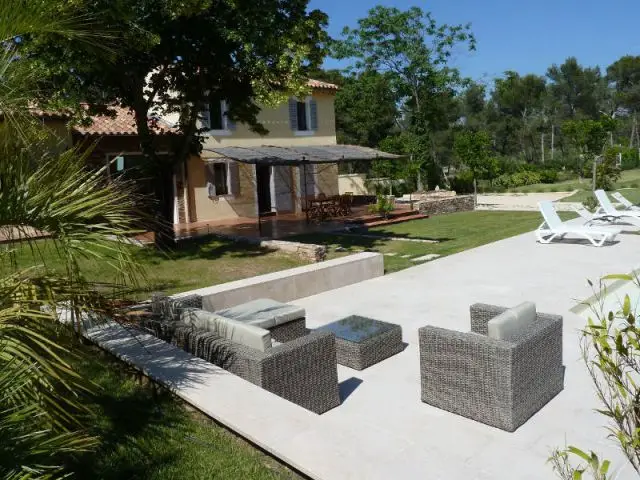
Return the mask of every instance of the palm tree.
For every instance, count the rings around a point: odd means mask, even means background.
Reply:
[[[20,44],[25,37],[34,38],[40,35],[70,35],[81,41],[96,41],[87,19],[67,17],[62,11],[52,11],[51,2],[11,0],[0,0],[0,113],[4,121],[0,126],[0,240],[5,240],[0,247],[0,477],[11,478],[62,478],[65,456],[94,448],[97,440],[85,434],[81,420],[85,414],[78,396],[92,386],[74,371],[68,360],[72,352],[65,346],[74,344],[63,339],[78,333],[79,322],[68,329],[56,321],[58,308],[63,305],[80,318],[89,311],[111,314],[111,296],[127,285],[134,285],[141,272],[134,260],[128,239],[134,231],[135,200],[128,185],[123,182],[105,182],[105,172],[87,170],[84,151],[65,148],[62,141],[41,127],[30,113],[39,80],[32,59],[20,57]],[[114,279],[100,284],[88,280],[82,266],[84,257],[95,259],[113,266]],[[47,234],[47,240],[34,238],[34,233]]]

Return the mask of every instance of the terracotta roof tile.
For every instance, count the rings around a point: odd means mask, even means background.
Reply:
[[[92,117],[93,121],[91,125],[84,126],[80,125],[74,127],[74,131],[83,135],[137,135],[137,129],[134,114],[130,109],[121,107],[109,107],[115,112],[115,116],[99,115]],[[149,119],[149,126],[158,133],[174,133],[178,130],[169,126],[160,120],[156,119]]]
[[[338,90],[339,86],[338,85],[322,81],[313,79],[309,79],[307,85],[315,89],[321,89]]]

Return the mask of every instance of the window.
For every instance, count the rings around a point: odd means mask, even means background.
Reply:
[[[289,117],[290,127],[293,131],[295,136],[309,136],[314,135],[318,128],[318,108],[316,100],[310,96],[303,100],[294,98],[289,98]]]
[[[217,101],[213,101],[205,107],[202,116],[203,127],[215,135],[229,135],[231,130],[235,129],[235,124],[227,117],[227,103],[224,99]]]
[[[224,121],[221,101],[213,101],[209,106],[209,129],[214,130],[224,130]]]
[[[308,131],[307,112],[307,103],[298,101],[297,104],[297,131]]]
[[[208,196],[211,197],[220,196],[229,194],[229,170],[228,163],[218,162],[220,163],[211,163],[207,165],[207,180]]]

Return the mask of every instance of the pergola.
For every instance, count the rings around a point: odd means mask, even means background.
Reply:
[[[302,167],[304,179],[306,179],[306,166],[357,161],[372,161],[378,159],[399,159],[403,156],[385,152],[367,147],[353,145],[295,146],[278,146],[262,145],[264,146],[241,147],[237,146],[219,147],[207,146],[203,148],[203,158],[226,158],[247,164],[274,166],[295,166]],[[307,197],[307,181],[304,181],[304,196]],[[260,225],[260,215],[258,215],[258,222]]]
[[[353,145],[329,145],[325,146],[299,146],[291,147],[269,146],[243,147],[232,146],[228,147],[204,147],[203,152],[211,152],[230,159],[249,164],[261,164],[275,166],[301,166],[309,164],[339,163],[360,160],[395,159],[401,158],[401,156],[377,150],[372,148]]]

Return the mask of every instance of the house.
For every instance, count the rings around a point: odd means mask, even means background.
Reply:
[[[260,216],[303,213],[307,197],[323,195],[328,197],[339,194],[338,175],[338,162],[394,156],[363,147],[337,145],[336,139],[334,101],[338,88],[335,84],[309,79],[310,95],[303,99],[293,98],[276,108],[264,108],[257,117],[269,133],[263,136],[251,131],[247,125],[233,122],[226,116],[227,106],[224,100],[208,106],[202,115],[200,127],[204,129],[204,141],[201,155],[193,155],[182,165],[177,165],[174,177],[174,224],[182,226],[239,219],[252,219]],[[90,126],[73,126],[69,134],[71,144],[88,143],[94,145],[90,160],[94,165],[109,165],[109,175],[135,172],[142,158],[133,113],[126,109],[116,106],[113,116],[95,116]],[[172,119],[156,118],[150,120],[150,126],[156,130],[157,151],[168,156],[171,150],[171,136],[178,133],[172,127]]]
[[[257,148],[265,146],[282,147],[300,147],[336,145],[334,101],[338,86],[328,83],[311,80],[312,94],[303,99],[292,99],[277,108],[264,108],[257,118],[269,132],[266,137],[252,132],[245,124],[234,124],[225,116],[226,106],[223,100],[219,104],[211,105],[203,117],[203,128],[211,128],[205,135],[202,155],[191,157],[184,168],[177,173],[177,184],[185,187],[176,189],[176,223],[215,221],[237,218],[253,218],[261,214],[302,213],[304,197],[322,194],[329,196],[338,194],[338,173],[337,164],[297,166],[243,163],[215,151],[226,147]]]

